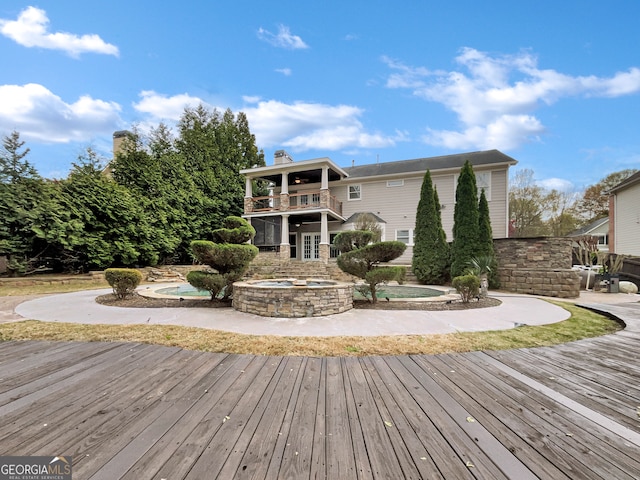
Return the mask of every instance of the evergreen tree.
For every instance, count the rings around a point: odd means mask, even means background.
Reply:
[[[68,248],[75,257],[80,268],[104,268],[114,266],[152,265],[158,262],[158,251],[162,250],[164,241],[163,232],[153,228],[149,221],[149,216],[137,199],[128,189],[102,174],[102,166],[100,160],[93,151],[88,150],[86,154],[80,156],[79,161],[73,164],[73,169],[67,179],[61,182],[61,202],[71,216],[70,220],[79,226],[82,233]]]
[[[0,252],[8,255],[9,263],[9,274],[16,274],[33,271],[41,245],[37,245],[37,236],[32,227],[33,219],[41,214],[47,199],[46,182],[40,177],[35,169],[26,159],[29,152],[28,148],[23,149],[25,142],[21,141],[18,132],[14,131],[11,135],[4,137],[0,154]]]
[[[415,239],[412,263],[413,272],[421,283],[430,284],[443,284],[446,280],[449,256],[448,245],[446,241],[446,235],[442,227],[439,201],[437,193],[433,186],[430,172],[428,169],[424,177],[416,216]]]
[[[478,255],[489,256],[493,257],[494,253],[492,229],[491,225],[489,208],[485,193],[483,188],[480,196],[478,208],[479,217]]]
[[[466,161],[460,172],[455,195],[456,201],[454,213],[453,239],[451,249],[451,278],[463,275],[471,260],[479,255],[479,214],[477,189],[475,175],[470,162]]]

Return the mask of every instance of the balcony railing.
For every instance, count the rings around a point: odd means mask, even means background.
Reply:
[[[288,195],[288,207],[282,200],[287,197],[279,195],[255,197],[252,198],[252,212],[296,211],[301,210],[324,208],[328,208],[339,215],[342,215],[342,202],[338,201],[335,196],[328,195],[328,201],[323,201],[322,196],[320,191],[309,191],[311,192],[297,193]]]

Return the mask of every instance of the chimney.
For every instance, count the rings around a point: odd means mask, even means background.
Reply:
[[[279,165],[284,164],[291,163],[294,161],[292,157],[284,150],[277,150],[274,154],[274,165]]]
[[[113,158],[115,158],[117,154],[123,152],[123,144],[126,138],[132,135],[130,131],[126,130],[120,130],[122,131],[117,131],[113,133]]]

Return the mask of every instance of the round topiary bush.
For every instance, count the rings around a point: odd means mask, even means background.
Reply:
[[[110,268],[105,271],[105,278],[113,290],[114,295],[119,299],[123,299],[132,294],[141,282],[142,278],[142,274],[138,270],[123,268]]]
[[[452,285],[460,295],[463,303],[467,303],[473,298],[479,296],[480,279],[476,275],[472,274],[468,274],[453,278]]]

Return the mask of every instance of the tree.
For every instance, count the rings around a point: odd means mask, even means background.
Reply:
[[[373,303],[377,303],[377,286],[392,281],[403,282],[405,270],[403,266],[380,266],[380,263],[390,262],[401,255],[407,247],[403,242],[393,241],[368,243],[373,236],[373,232],[353,231],[342,231],[335,237],[334,244],[342,252],[337,259],[338,266],[341,270],[364,280]]]
[[[442,227],[439,201],[437,193],[433,186],[430,172],[428,169],[424,175],[416,216],[415,241],[413,250],[412,269],[417,278],[421,283],[430,284],[443,284],[447,279],[447,273],[449,261],[449,249],[446,239],[446,235]]]
[[[124,146],[124,152],[116,157],[112,165],[114,178],[120,184],[134,191],[148,209],[154,212],[153,225],[164,230],[169,250],[161,255],[169,262],[174,255],[184,260],[189,257],[191,241],[195,238],[209,238],[211,232],[219,227],[227,215],[240,215],[243,210],[243,200],[245,192],[245,179],[238,173],[240,169],[265,165],[263,152],[258,151],[245,114],[241,112],[236,116],[229,109],[222,114],[216,110],[211,111],[201,105],[194,109],[186,108],[178,125],[178,134],[175,139],[163,123],[152,131],[150,138],[144,141],[138,132],[134,132]]]
[[[38,244],[38,238],[32,227],[33,220],[46,210],[50,191],[47,187],[47,183],[40,177],[35,169],[26,159],[30,149],[23,149],[25,142],[21,141],[18,132],[14,131],[10,136],[4,136],[0,153],[0,252],[8,254],[10,275],[33,272],[37,268],[38,252],[44,247]],[[52,211],[51,216],[57,213]]]
[[[608,191],[638,171],[635,169],[625,169],[608,175],[597,183],[586,188],[581,198],[578,202],[576,209],[584,218],[586,224],[597,219],[608,216],[609,208],[609,200]]]
[[[478,197],[475,176],[470,162],[466,161],[460,172],[456,190],[456,201],[454,212],[453,239],[451,249],[451,276],[456,277],[463,274],[472,258],[479,255],[479,222]]]
[[[579,193],[574,192],[560,191],[553,189],[544,196],[545,213],[547,229],[548,234],[558,237],[566,235],[575,230],[581,222],[576,209],[576,205]]]
[[[231,296],[233,283],[239,280],[247,269],[250,263],[258,253],[258,248],[253,245],[246,243],[255,236],[255,230],[243,217],[229,216],[224,221],[223,228],[217,229],[212,233],[215,241],[199,240],[193,241],[191,245],[194,257],[201,263],[210,266],[216,272],[196,271],[188,273],[187,279],[194,287],[207,290],[211,293],[212,301],[224,288],[224,301]]]
[[[0,183],[7,183],[14,184],[21,180],[30,179],[41,179],[35,169],[25,158],[29,153],[31,149],[27,148],[20,152],[19,150],[23,148],[25,142],[20,140],[20,135],[17,131],[13,131],[10,135],[3,138],[2,152],[0,150]]]
[[[102,163],[100,158],[89,148],[86,153],[80,156],[67,179],[61,182],[61,194],[60,201],[64,209],[70,212],[70,222],[77,224],[82,234],[68,245],[63,237],[48,239],[63,245],[76,257],[79,268],[104,268],[114,266],[155,265],[158,260],[158,251],[163,249],[164,233],[153,228],[149,221],[148,213],[135,197],[128,189],[102,174]]]
[[[509,213],[510,223],[512,230],[509,236],[520,237],[532,237],[545,235],[547,233],[545,224],[543,219],[544,207],[544,198],[545,194],[544,189],[535,183],[533,170],[529,169],[524,169],[517,172],[511,180],[509,192]]]

